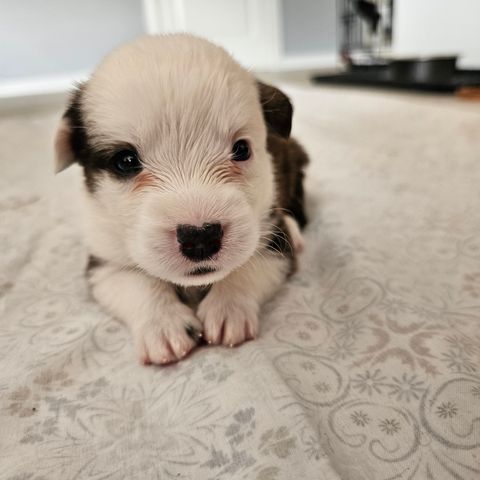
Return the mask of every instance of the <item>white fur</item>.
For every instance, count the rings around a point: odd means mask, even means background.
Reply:
[[[232,346],[242,343],[246,340],[256,338],[259,329],[258,316],[260,306],[272,296],[284,280],[289,266],[284,259],[270,256],[264,256],[256,254],[245,265],[233,272],[223,281],[214,284],[209,293],[200,305],[197,313],[204,326],[204,337],[210,343],[216,344],[221,343],[225,345]]]
[[[195,341],[187,335],[186,327],[191,326],[201,331],[202,327],[191,309],[180,303],[171,287],[165,283],[133,270],[125,270],[109,264],[95,269],[90,279],[94,296],[111,312],[123,320],[131,329],[134,336],[136,349],[139,358],[142,363],[166,364],[180,359],[187,355],[195,345]]]
[[[284,215],[284,221],[288,231],[292,244],[292,246],[295,252],[300,253],[302,252],[305,246],[305,242],[299,226],[296,220],[292,216],[288,215]]]
[[[193,312],[177,300],[171,284],[190,286],[215,283],[197,311],[202,322],[209,342],[235,345],[258,334],[258,313],[262,302],[276,290],[286,275],[287,261],[264,252],[258,253],[261,232],[265,231],[269,212],[274,200],[274,185],[271,160],[266,148],[266,130],[254,77],[239,65],[222,49],[204,40],[188,35],[173,35],[158,37],[145,37],[112,52],[99,67],[88,82],[83,93],[82,106],[89,136],[99,149],[122,141],[135,147],[150,178],[149,185],[135,189],[135,180],[120,181],[104,173],[94,194],[86,193],[88,216],[87,236],[92,254],[110,262],[92,276],[93,292],[98,301],[131,326],[142,362],[164,363],[179,359],[195,346],[184,330],[187,323],[202,328]],[[178,224],[200,225],[204,223],[221,223],[224,228],[223,249],[211,260],[195,264],[182,256],[174,235]],[[233,142],[247,138],[252,148],[252,159],[234,165],[229,156]],[[62,127],[57,138],[57,163],[62,167],[71,161],[65,148],[65,133]],[[212,267],[216,272],[197,277],[189,275],[197,267]]]
[[[94,254],[118,263],[132,262],[155,276],[181,285],[197,285],[219,280],[248,259],[257,248],[260,225],[273,202],[273,176],[271,163],[265,144],[266,133],[254,78],[237,64],[224,50],[204,40],[186,35],[145,37],[112,53],[93,75],[86,88],[84,106],[88,128],[98,144],[122,141],[136,145],[146,169],[155,176],[155,186],[133,193],[130,185],[121,183],[106,176],[96,195],[88,201],[90,212],[89,239]],[[180,253],[173,233],[179,224],[201,225],[207,222],[219,222],[226,226],[224,246],[214,262],[208,262],[208,266],[219,270],[207,278],[193,278],[187,274],[194,268]],[[237,166],[243,172],[237,182],[226,182],[223,177],[231,162],[228,157],[233,142],[239,138],[248,138],[253,148],[253,159]]]

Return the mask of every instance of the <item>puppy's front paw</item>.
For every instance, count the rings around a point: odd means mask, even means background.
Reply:
[[[217,344],[221,343],[232,347],[240,344],[249,339],[254,339],[258,335],[259,325],[258,314],[259,308],[256,302],[248,298],[230,298],[228,296],[215,292],[213,289],[200,304],[197,313],[199,318],[203,324],[204,338],[208,343]]]
[[[136,347],[140,360],[144,364],[166,364],[178,361],[184,357],[195,347],[202,336],[202,326],[191,310],[183,305],[180,305],[163,312],[161,318],[156,318],[146,321],[133,330]]]

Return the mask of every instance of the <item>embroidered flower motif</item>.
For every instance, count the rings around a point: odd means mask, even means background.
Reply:
[[[409,377],[405,372],[401,378],[391,377],[394,383],[387,385],[391,389],[388,396],[395,396],[397,400],[401,401],[405,400],[408,402],[413,399],[418,400],[421,394],[425,391],[424,382],[417,379],[417,375],[412,375]]]
[[[457,406],[452,402],[443,402],[442,404],[437,407],[436,412],[437,416],[444,419],[453,417],[457,414],[458,410]]]
[[[307,328],[313,331],[318,330],[320,328],[317,322],[313,321],[307,321],[305,324]]]
[[[296,447],[296,438],[290,435],[289,429],[285,426],[281,426],[275,430],[271,429],[261,435],[260,441],[259,450],[262,455],[268,455],[272,454],[278,458],[282,459],[288,457],[293,452]]]
[[[363,427],[369,424],[370,423],[370,419],[368,415],[363,411],[359,410],[361,411],[354,411],[350,416],[350,417],[355,425]]]
[[[365,331],[363,320],[356,318],[344,323],[339,329],[335,336],[338,340],[343,341],[353,341]]]
[[[313,385],[315,389],[315,390],[319,392],[320,393],[325,393],[329,392],[331,388],[330,385],[324,382],[317,382]]]
[[[311,339],[311,335],[308,333],[302,330],[297,333],[298,338],[302,340],[309,340]]]
[[[327,353],[328,355],[335,360],[344,360],[349,357],[353,356],[356,350],[354,347],[354,341],[337,341],[335,340],[332,345],[328,346]]]
[[[456,349],[450,349],[447,353],[443,353],[441,360],[446,363],[448,368],[453,372],[459,373],[466,372],[475,372],[477,368],[475,364],[472,362],[467,354],[464,350]]]
[[[436,365],[430,360],[434,358],[426,342],[440,333],[445,327],[439,323],[431,324],[415,316],[413,307],[408,306],[406,315],[399,311],[403,304],[387,305],[384,300],[384,307],[387,311],[383,319],[378,316],[369,316],[371,323],[370,330],[373,335],[373,339],[364,350],[360,351],[352,365],[358,367],[365,364],[376,365],[385,362],[389,359],[397,359],[403,364],[409,366],[413,372],[419,366],[428,374],[435,375],[440,373]]]
[[[471,355],[475,353],[479,348],[475,341],[465,335],[459,334],[450,335],[445,338],[445,340],[449,345],[450,348],[455,349],[462,351],[467,355]]]
[[[393,435],[400,431],[401,427],[399,422],[394,419],[386,419],[381,422],[380,421],[379,427],[382,431],[388,435]]]
[[[392,313],[395,314],[409,311],[409,305],[404,301],[400,299],[392,298],[394,299],[384,299],[379,305],[380,308],[388,313]]]
[[[316,370],[314,369],[316,368],[314,363],[310,361],[306,361],[301,363],[302,368],[306,371],[312,372]]]
[[[379,394],[382,393],[382,388],[386,386],[385,381],[386,377],[381,375],[380,370],[376,369],[373,374],[369,371],[367,371],[363,374],[357,374],[355,379],[352,380],[353,388],[358,390],[359,393],[363,393],[366,392],[370,397],[374,392]]]

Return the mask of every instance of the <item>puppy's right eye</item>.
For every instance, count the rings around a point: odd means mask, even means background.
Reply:
[[[249,143],[244,139],[240,139],[233,144],[231,155],[231,159],[237,162],[241,161],[245,161],[249,159],[251,155]]]
[[[126,176],[138,174],[142,170],[142,166],[136,152],[129,150],[123,150],[114,155],[113,159],[113,167],[116,173]]]

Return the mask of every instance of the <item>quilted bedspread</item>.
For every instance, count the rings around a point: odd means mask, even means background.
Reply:
[[[310,222],[300,270],[263,309],[260,338],[237,348],[203,347],[178,364],[164,368],[138,365],[127,328],[103,312],[91,299],[84,278],[86,252],[81,229],[80,170],[77,166],[55,177],[50,174],[51,154],[47,149],[57,116],[52,114],[0,118],[0,246],[0,479],[5,480],[130,480],[134,479],[359,480],[479,480],[480,472],[480,106],[445,97],[327,88],[286,86],[296,106],[294,133],[311,155],[307,187]]]

